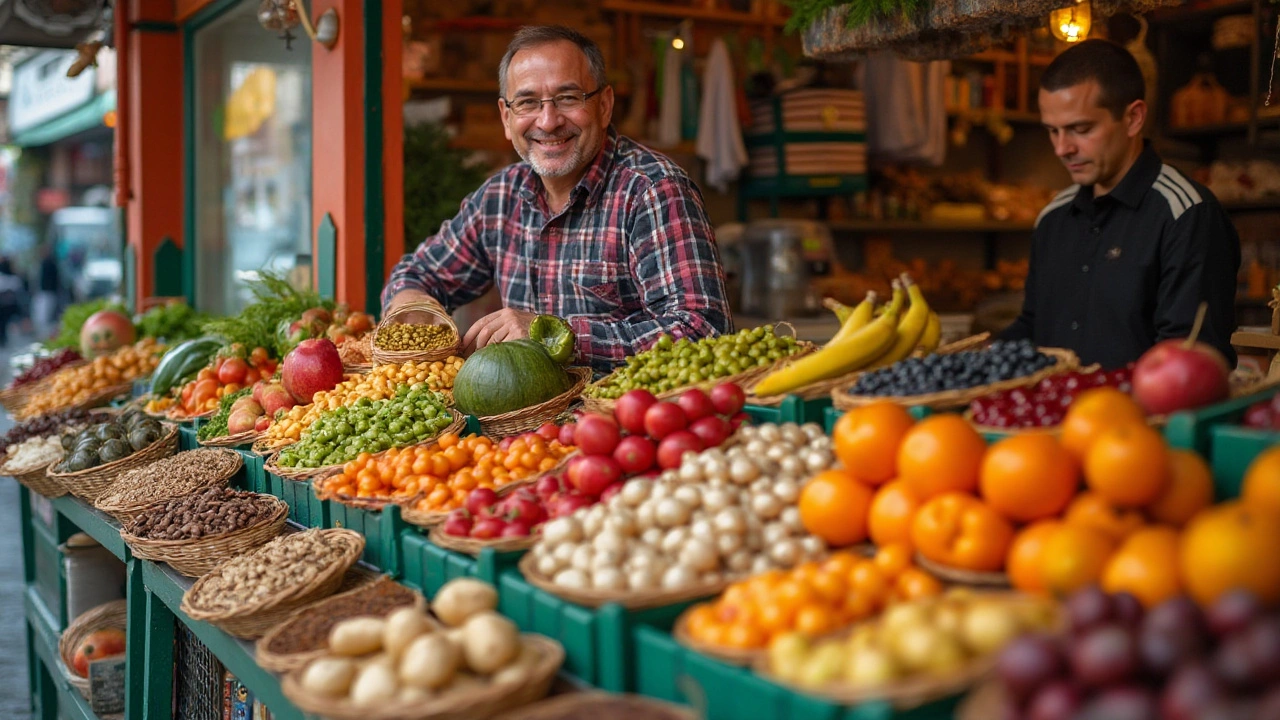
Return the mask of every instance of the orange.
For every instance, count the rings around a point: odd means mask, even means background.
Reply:
[[[895,590],[899,598],[904,601],[916,600],[927,597],[932,597],[941,594],[943,587],[941,582],[932,575],[917,567],[906,568],[899,576],[895,584]]]
[[[795,630],[810,636],[817,636],[830,632],[836,628],[838,624],[833,610],[816,603],[803,605],[796,613],[794,625]]]
[[[847,471],[860,481],[877,486],[895,477],[897,472],[897,452],[903,437],[915,422],[905,409],[898,404],[886,401],[878,401],[863,407],[849,411],[838,420],[832,431],[834,452]]]
[[[758,627],[748,624],[734,624],[729,627],[724,638],[724,645],[737,649],[751,649],[762,648],[766,645],[767,639],[765,635]]]
[[[1044,592],[1046,589],[1042,572],[1042,565],[1045,543],[1062,524],[1059,520],[1041,520],[1020,530],[1015,536],[1006,559],[1006,572],[1014,588],[1026,592]]]
[[[864,560],[852,570],[849,576],[849,592],[867,597],[875,607],[881,607],[887,598],[891,584],[889,579],[885,575],[871,560]]]
[[[1160,433],[1146,425],[1124,424],[1105,431],[1096,438],[1087,451],[1084,464],[1085,479],[1088,486],[1116,505],[1122,507],[1141,507],[1156,501],[1169,485],[1171,475],[1168,448]]]
[[[1123,510],[1114,506],[1100,494],[1095,492],[1083,492],[1068,507],[1064,519],[1068,524],[1092,527],[1102,531],[1118,543],[1145,524],[1140,512],[1132,510]]]
[[[987,448],[982,438],[961,416],[954,414],[941,414],[932,416],[916,424],[906,433],[899,448],[897,462],[899,478],[903,480],[914,497],[923,502],[947,492],[972,492],[977,486],[981,462]]]
[[[1146,608],[1150,608],[1180,593],[1182,588],[1178,573],[1179,537],[1177,530],[1166,526],[1150,526],[1133,533],[1119,548],[1108,562],[1102,576],[1102,588],[1109,593],[1128,592],[1135,596]]]
[[[981,466],[980,483],[981,494],[988,504],[1015,522],[1030,522],[1056,515],[1065,509],[1079,488],[1080,474],[1078,462],[1052,435],[1041,433],[1024,433],[999,441],[988,450]]]
[[[1061,426],[1061,441],[1064,447],[1082,461],[1088,449],[1097,438],[1108,429],[1127,423],[1146,424],[1146,417],[1140,406],[1128,395],[1115,388],[1104,387],[1087,390],[1073,400]]]
[[[1113,540],[1105,532],[1090,527],[1073,525],[1068,523],[1058,527],[1046,538],[1042,552],[1041,573],[1045,588],[1051,592],[1065,594],[1098,582],[1115,547]]]
[[[835,547],[848,546],[865,540],[867,536],[867,517],[873,491],[843,470],[827,470],[813,477],[805,485],[798,500],[801,520],[807,531],[821,538],[829,545]]]
[[[1225,592],[1239,588],[1251,591],[1265,604],[1270,605],[1280,602],[1280,565],[1275,558],[1276,549],[1280,547],[1280,514],[1250,506],[1245,501],[1234,501],[1207,509],[1193,518],[1184,531],[1180,551],[1180,570],[1189,594],[1202,605],[1209,605]]]
[[[1251,506],[1269,510],[1280,513],[1280,447],[1274,447],[1258,455],[1247,468],[1242,487],[1241,499]]]
[[[810,580],[810,585],[815,593],[821,600],[829,605],[835,606],[842,602],[849,589],[847,581],[848,573],[841,573],[830,571],[822,571]]]
[[[872,541],[879,546],[894,544],[910,544],[910,532],[911,522],[920,503],[911,493],[904,481],[896,480],[878,488],[869,507],[868,533]]]
[[[1146,510],[1152,521],[1181,527],[1197,513],[1212,504],[1214,492],[1213,480],[1209,466],[1199,455],[1191,451],[1180,449],[1169,449],[1170,480],[1165,490]]]
[[[890,579],[895,579],[913,564],[911,547],[906,544],[892,544],[879,547],[873,561],[885,576]]]
[[[716,624],[715,613],[710,603],[705,603],[694,607],[689,612],[686,622],[686,627],[691,636],[700,640],[705,637],[707,629]]]
[[[761,607],[757,619],[758,626],[765,632],[771,634],[786,632],[792,628],[795,616],[794,609],[778,605],[766,604]]]
[[[949,567],[969,570],[993,572],[1002,569],[1014,532],[1013,527],[1009,521],[976,497],[958,492],[952,492],[934,498],[925,503],[916,514],[912,526],[912,538],[914,546],[921,555],[932,561]]]

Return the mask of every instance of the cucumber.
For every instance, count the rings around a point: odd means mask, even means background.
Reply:
[[[215,337],[208,336],[180,343],[165,353],[153,374],[151,392],[158,396],[167,394],[181,379],[197,372],[206,365],[222,346],[222,341]]]

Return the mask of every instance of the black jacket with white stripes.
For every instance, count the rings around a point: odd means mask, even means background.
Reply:
[[[1235,228],[1211,191],[1162,162],[1149,143],[1119,184],[1108,194],[1094,199],[1092,186],[1073,185],[1059,193],[1040,213],[1033,236],[1023,311],[1000,336],[1008,339],[1029,338],[1039,345],[1072,348],[1086,364],[1099,363],[1106,369],[1131,363],[1159,340],[1189,336],[1200,301],[1210,305],[1199,339],[1221,350],[1233,368],[1237,357],[1228,340],[1235,327],[1235,300],[1241,248]]]

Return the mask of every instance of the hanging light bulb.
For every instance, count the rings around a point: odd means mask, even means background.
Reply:
[[[1053,35],[1059,40],[1070,43],[1078,42],[1087,38],[1091,27],[1091,9],[1090,0],[1078,0],[1069,6],[1052,11],[1049,17],[1049,27]]]

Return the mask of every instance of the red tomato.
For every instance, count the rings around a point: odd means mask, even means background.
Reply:
[[[250,362],[254,367],[261,368],[269,359],[268,351],[262,347],[255,347],[250,354]]]
[[[205,367],[198,372],[196,377],[197,381],[200,381],[208,379],[216,379],[217,374],[215,369],[212,367]]]
[[[255,384],[261,379],[261,375],[257,369],[249,368],[246,373],[242,384],[247,387]]]
[[[190,382],[183,386],[181,393],[181,400],[183,405],[189,405],[194,390],[195,382]]]
[[[233,357],[227,359],[221,363],[218,372],[218,380],[225,385],[236,384],[244,384],[249,367],[247,363],[242,359]]]
[[[213,378],[207,378],[196,381],[191,398],[192,402],[195,406],[203,408],[207,400],[212,399],[216,401],[219,384],[217,380]]]

